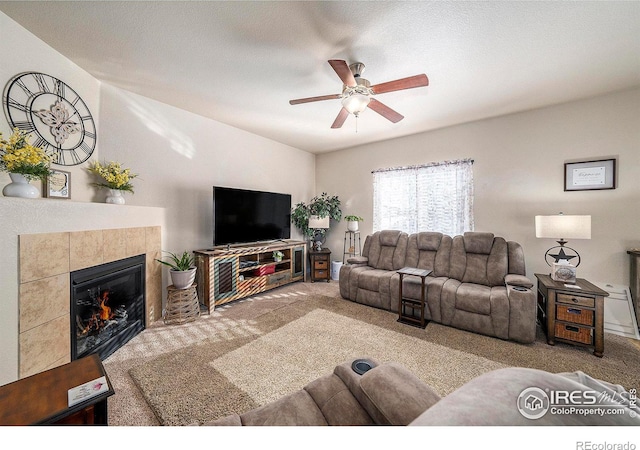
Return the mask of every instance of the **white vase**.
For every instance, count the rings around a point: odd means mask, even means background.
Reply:
[[[106,198],[106,203],[115,204],[121,204],[119,205],[125,204],[125,200],[122,191],[117,189],[108,189],[108,194]]]
[[[347,221],[347,227],[349,231],[353,232],[358,231],[359,222],[357,221]]]
[[[36,198],[40,197],[40,192],[37,187],[30,184],[28,179],[23,174],[9,173],[12,182],[6,185],[3,189],[3,195],[7,197]]]
[[[179,271],[171,269],[170,272],[172,283],[176,289],[185,289],[191,286],[195,280],[196,273],[196,269],[195,267],[185,271]]]

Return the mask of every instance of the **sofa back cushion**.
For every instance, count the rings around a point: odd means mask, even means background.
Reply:
[[[408,238],[408,234],[398,230],[384,230],[375,233],[367,238],[368,242],[365,240],[365,248],[367,255],[363,251],[363,255],[368,257],[368,265],[376,269],[391,270],[397,270],[403,267],[405,261]]]
[[[432,270],[432,275],[437,277],[449,275],[449,262],[452,240],[450,236],[437,232],[419,232],[409,236],[405,266],[418,268],[428,270]]]
[[[508,249],[506,241],[500,237],[494,237],[493,233],[467,232],[462,236],[453,237],[450,265],[450,277],[465,283],[474,283],[489,286],[504,285],[504,278],[508,272]]]

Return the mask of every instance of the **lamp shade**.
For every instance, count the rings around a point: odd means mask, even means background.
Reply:
[[[536,238],[567,239],[591,239],[591,215],[568,215],[558,214],[560,215],[542,216],[535,216],[535,222]]]
[[[361,112],[365,110],[368,105],[370,101],[370,97],[359,93],[355,93],[349,96],[345,96],[342,100],[342,104],[344,108],[352,114],[357,115]]]
[[[328,229],[330,226],[330,219],[328,216],[326,217],[310,216],[309,221],[309,225],[308,225],[310,229]]]

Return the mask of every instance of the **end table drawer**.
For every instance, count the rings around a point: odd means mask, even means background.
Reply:
[[[556,319],[562,321],[575,323],[587,325],[592,326],[594,322],[593,323],[594,314],[592,310],[575,307],[561,305],[557,305],[556,315]]]
[[[592,345],[593,343],[592,329],[590,328],[577,325],[573,325],[562,323],[556,323],[555,330],[555,337],[576,342]]]
[[[324,260],[318,261],[320,260],[316,260],[314,263],[314,268],[317,269],[327,269],[328,267],[328,261]]]
[[[573,295],[564,293],[557,293],[557,302],[561,303],[570,304],[589,307],[595,307],[595,299],[592,297],[585,297],[577,295]]]
[[[314,273],[314,278],[317,279],[324,279],[328,278],[328,271],[326,270],[315,270]]]

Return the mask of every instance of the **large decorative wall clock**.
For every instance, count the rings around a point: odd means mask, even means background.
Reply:
[[[64,166],[74,166],[82,163],[90,157],[95,149],[97,136],[94,122],[88,107],[79,95],[65,83],[52,76],[36,72],[25,72],[17,75],[10,80],[5,89],[3,100],[5,114],[11,126],[32,134],[31,144],[44,149],[47,153],[52,154],[52,162]]]

